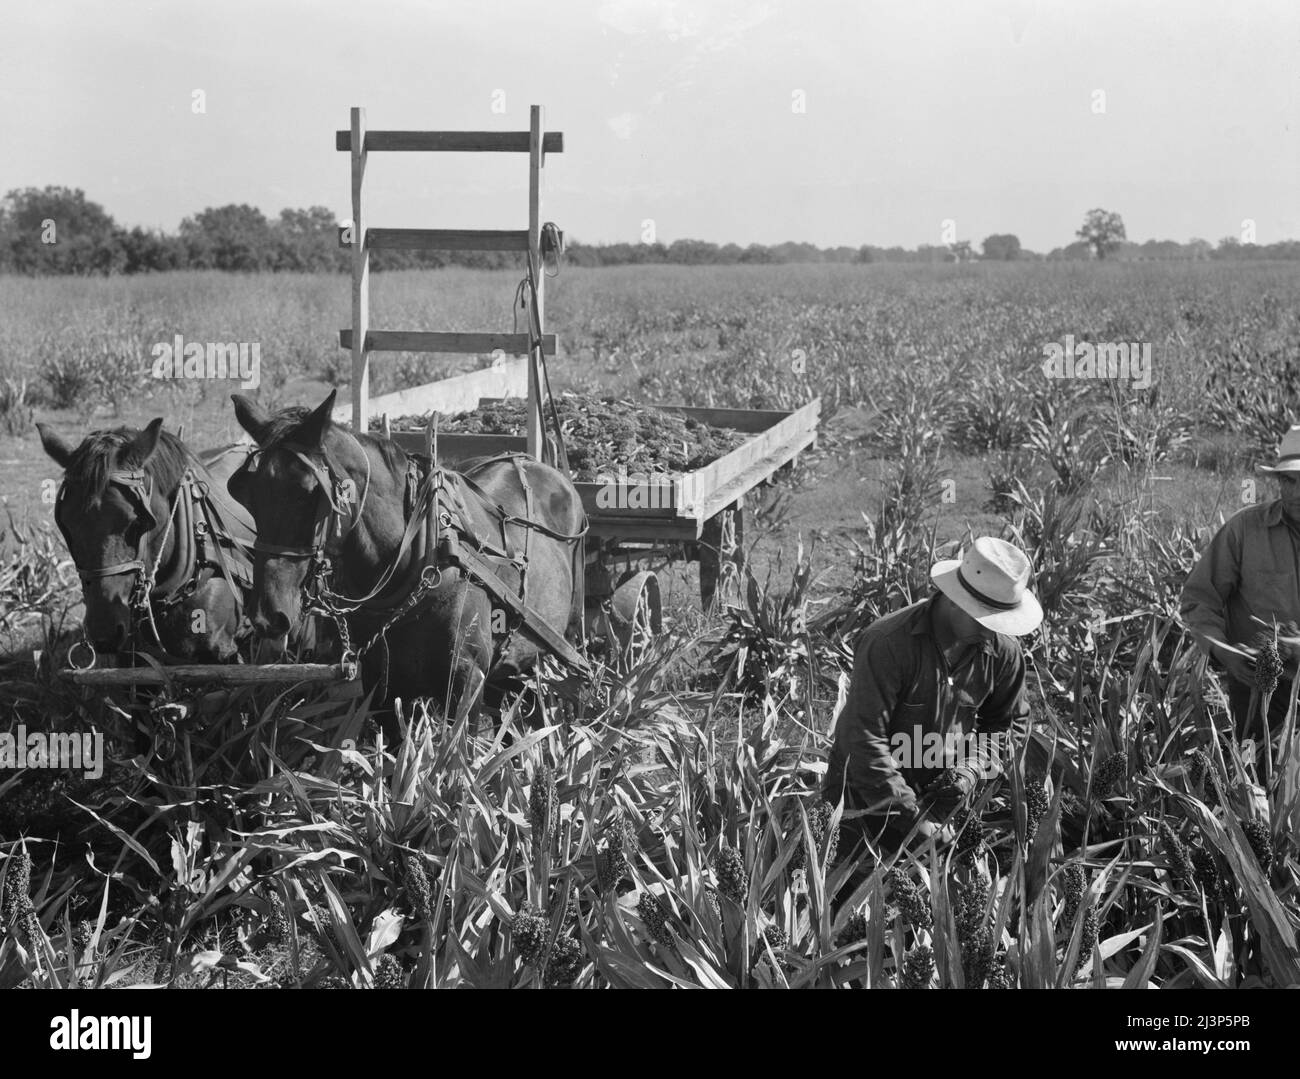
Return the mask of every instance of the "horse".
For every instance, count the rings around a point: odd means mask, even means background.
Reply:
[[[46,453],[65,470],[55,503],[55,521],[75,562],[85,598],[84,636],[97,653],[160,649],[165,662],[225,663],[238,659],[240,642],[250,635],[243,615],[252,585],[253,522],[245,510],[229,498],[224,485],[253,447],[238,444],[196,455],[177,436],[163,430],[161,416],[141,430],[126,427],[92,432],[75,449],[45,424],[36,424]]]
[[[363,691],[371,693],[382,725],[394,732],[393,701],[429,698],[455,720],[477,715],[486,698],[518,686],[543,653],[554,653],[580,675],[590,675],[585,661],[565,638],[565,631],[581,625],[582,538],[588,525],[579,494],[566,475],[521,453],[462,462],[460,473],[444,468],[430,455],[408,454],[392,440],[350,431],[331,422],[336,390],[314,410],[296,406],[271,416],[249,398],[232,394],[237,420],[259,449],[229,480],[229,493],[249,509],[256,523],[252,627],[260,637],[282,641],[307,610],[325,610],[336,619],[348,657],[359,664]]]

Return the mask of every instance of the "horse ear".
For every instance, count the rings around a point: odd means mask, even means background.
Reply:
[[[294,440],[305,446],[316,448],[321,446],[325,431],[331,419],[337,390],[332,390],[325,400],[304,420],[299,424],[294,433]]]
[[[138,467],[142,467],[157,449],[164,420],[163,416],[153,419],[145,429],[137,434],[124,458],[133,463]]]
[[[267,427],[270,421],[270,416],[257,402],[246,396],[234,393],[231,397],[237,420],[241,426],[260,446],[263,442]]]
[[[48,456],[66,470],[74,453],[74,448],[62,439],[53,429],[42,423],[37,422],[36,426],[44,449]]]

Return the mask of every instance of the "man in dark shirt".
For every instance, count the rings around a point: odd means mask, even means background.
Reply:
[[[1032,633],[1042,623],[1042,608],[1029,590],[1030,560],[1016,546],[994,537],[979,537],[959,560],[940,561],[930,571],[937,590],[931,597],[875,621],[859,637],[848,700],[838,718],[823,793],[832,804],[843,797],[846,811],[867,811],[865,815],[844,819],[849,841],[840,844],[847,857],[866,839],[894,851],[911,836],[949,838],[943,819],[985,779],[997,774],[1006,737],[1024,737],[1029,711],[1025,694],[1025,663],[1017,636]]]
[[[1291,681],[1295,673],[1296,645],[1293,628],[1300,620],[1300,426],[1293,426],[1283,438],[1275,466],[1260,466],[1260,471],[1274,475],[1278,483],[1278,499],[1243,508],[1219,529],[1199,559],[1184,585],[1180,614],[1204,652],[1225,667],[1230,710],[1240,737],[1249,736],[1250,704],[1255,674],[1256,637],[1276,625],[1283,628],[1284,676],[1272,698],[1269,719],[1271,730],[1280,730],[1290,701]]]

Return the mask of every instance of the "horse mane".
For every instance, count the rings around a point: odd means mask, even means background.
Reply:
[[[91,432],[74,452],[66,471],[66,481],[85,489],[91,506],[97,506],[108,488],[110,475],[121,467],[123,454],[133,443],[140,431],[125,426],[114,429]],[[178,486],[184,473],[196,460],[182,441],[172,433],[161,430],[156,448],[144,467],[163,490],[170,491]]]
[[[291,434],[304,421],[311,415],[313,410],[305,406],[289,406],[278,412],[267,421],[262,433],[261,449],[266,450],[272,449]],[[364,446],[371,446],[379,453],[386,467],[397,471],[404,470],[408,459],[406,454],[396,442],[365,433],[354,436]],[[328,433],[337,427],[331,419],[326,422],[324,433]]]

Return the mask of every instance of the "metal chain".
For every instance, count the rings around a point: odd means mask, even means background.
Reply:
[[[353,648],[346,616],[360,609],[354,606],[350,608],[336,602],[337,596],[324,583],[324,573],[319,575],[323,587],[309,602],[309,612],[318,612],[328,615],[336,625],[343,650],[340,665],[347,669],[349,664],[355,664],[377,644],[386,638],[388,631],[420,604],[425,596],[441,583],[441,570],[435,566],[425,566],[421,572],[419,582],[406,599],[362,645]]]

